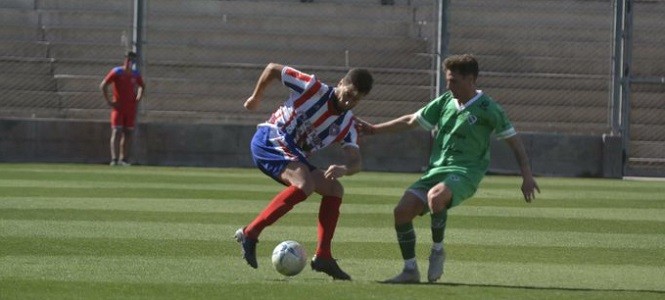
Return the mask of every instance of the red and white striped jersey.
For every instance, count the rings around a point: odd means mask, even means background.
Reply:
[[[270,136],[278,136],[291,140],[307,155],[337,142],[341,143],[342,147],[349,146],[358,147],[357,140],[358,134],[354,126],[353,114],[350,110],[339,113],[335,108],[337,98],[334,94],[334,88],[327,85],[317,80],[315,76],[301,72],[291,67],[284,67],[281,74],[283,84],[290,89],[289,99],[271,115],[270,119],[258,125],[274,128]]]

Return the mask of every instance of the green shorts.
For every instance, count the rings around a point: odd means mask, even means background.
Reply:
[[[440,172],[438,173],[430,173],[426,174],[410,186],[407,190],[420,198],[425,203],[426,209],[422,214],[429,212],[429,207],[427,199],[427,194],[430,189],[436,185],[443,182],[446,186],[452,190],[452,201],[449,208],[459,205],[465,200],[473,196],[477,189],[477,184],[463,174],[454,172]]]

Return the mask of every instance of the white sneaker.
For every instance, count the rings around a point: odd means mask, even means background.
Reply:
[[[131,166],[131,163],[128,162],[124,160],[119,160],[117,164],[121,166]]]
[[[403,269],[401,273],[392,278],[382,281],[382,283],[400,284],[419,283],[420,281],[420,274],[417,268],[413,269]]]
[[[443,271],[445,259],[445,252],[444,248],[439,251],[432,249],[429,258],[428,278],[428,282],[433,283],[440,279],[443,274]]]

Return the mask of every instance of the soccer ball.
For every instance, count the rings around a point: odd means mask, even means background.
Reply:
[[[295,276],[303,270],[306,264],[307,255],[303,246],[295,241],[285,241],[282,242],[274,248],[272,256],[272,262],[275,269],[284,276]]]

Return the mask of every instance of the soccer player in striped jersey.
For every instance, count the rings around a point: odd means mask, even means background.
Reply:
[[[436,129],[435,139],[431,149],[428,167],[424,175],[407,189],[394,210],[394,224],[404,264],[403,272],[383,282],[390,283],[418,283],[420,279],[415,253],[416,237],[412,221],[418,215],[430,214],[433,245],[429,257],[428,282],[435,282],[442,276],[445,257],[443,241],[448,209],[458,205],[473,195],[489,166],[490,137],[494,133],[497,138],[505,140],[513,151],[519,165],[523,179],[521,190],[526,201],[531,202],[535,197],[535,191],[540,191],[532,175],[527,156],[521,140],[500,106],[480,90],[475,89],[478,75],[478,63],[474,56],[467,54],[448,57],[443,63],[448,91],[430,102],[417,112],[375,125],[357,119],[360,132],[364,134],[376,134],[402,131],[420,126],[427,130]]]
[[[372,90],[373,78],[369,71],[364,69],[352,69],[333,87],[321,82],[314,76],[289,67],[270,62],[259,77],[252,95],[245,101],[244,107],[249,110],[257,109],[263,98],[265,89],[273,82],[278,80],[290,90],[290,97],[264,122],[259,124],[251,143],[251,150],[254,162],[261,171],[278,182],[286,186],[284,190],[277,194],[260,214],[246,226],[236,231],[235,238],[241,245],[243,257],[251,267],[257,268],[256,253],[256,244],[263,229],[272,224],[289,211],[297,204],[305,200],[314,192],[322,196],[318,217],[317,249],[310,265],[313,270],[326,273],[335,279],[350,280],[350,276],[339,268],[331,252],[331,244],[339,216],[339,210],[344,192],[339,178],[357,173],[361,168],[361,159],[352,109]],[[344,164],[332,164],[325,169],[319,169],[308,161],[308,156],[334,143],[340,143],[346,160]]]

